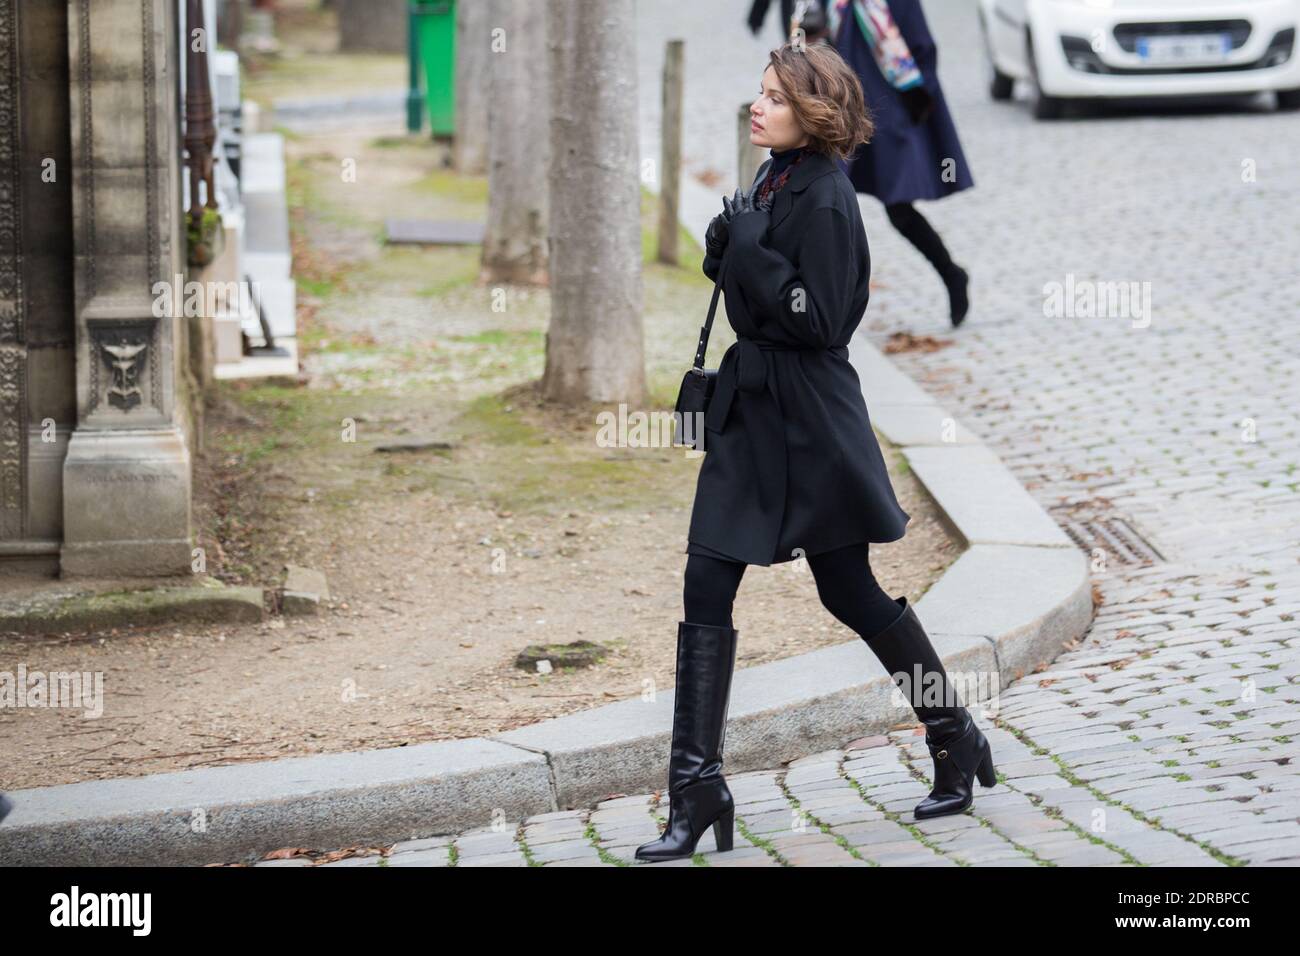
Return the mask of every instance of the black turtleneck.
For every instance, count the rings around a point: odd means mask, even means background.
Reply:
[[[799,154],[807,150],[808,146],[802,146],[779,151],[770,149],[770,155],[772,159],[772,165],[768,173],[774,177],[779,175],[797,158]]]

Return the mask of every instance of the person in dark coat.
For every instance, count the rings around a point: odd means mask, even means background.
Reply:
[[[827,0],[781,0],[780,9],[782,19],[780,24],[783,34],[788,36],[792,31],[792,23],[803,22],[805,10],[810,23],[814,21],[820,24],[825,22],[825,9]],[[754,0],[748,18],[748,24],[752,33],[757,36],[762,28],[771,0]],[[810,24],[807,37],[810,42],[816,39]]]
[[[715,393],[704,420],[703,463],[690,525],[688,552],[765,566],[810,556],[856,542],[889,542],[903,537],[910,516],[898,505],[870,423],[856,372],[848,360],[848,343],[863,315],[869,295],[870,255],[855,193],[829,155],[803,146],[776,151],[760,171],[759,184],[770,186],[780,174],[788,177],[774,195],[770,211],[746,219],[742,225],[769,231],[748,245],[735,244],[723,282],[727,319],[739,337],[719,362]],[[715,280],[721,261],[706,255],[703,271]],[[787,298],[797,285],[805,292],[800,303]]]
[[[871,262],[856,191],[835,160],[872,135],[859,81],[831,45],[786,45],[772,51],[751,114],[751,143],[771,148],[748,193],[737,192],[708,226],[703,272],[721,284],[736,342],[723,355],[705,417],[701,464],[688,537],[683,620],[678,627],[676,681],[668,792],[669,824],[661,837],[636,849],[637,859],[660,860],[690,856],[705,828],[713,826],[718,849],[731,849],[734,804],[722,774],[722,748],[737,641],[731,613],[735,595],[748,564],[766,566],[806,557],[825,609],[863,638],[903,688],[915,681],[908,699],[927,728],[927,741],[936,757],[935,790],[914,809],[918,818],[960,812],[970,805],[973,775],[991,787],[993,770],[988,744],[960,702],[907,597],[891,598],[874,579],[868,559],[869,543],[901,539],[910,518],[895,497],[847,347],[868,303]]]
[[[748,18],[748,24],[752,33],[757,36],[761,29],[766,18],[770,4],[770,0],[754,0]],[[783,35],[788,35],[791,21],[795,7],[795,0],[780,0],[781,28]]]
[[[876,131],[872,139],[841,165],[858,192],[874,195],[884,205],[891,224],[929,260],[945,283],[950,299],[950,317],[953,327],[960,325],[969,310],[968,271],[955,263],[939,235],[913,204],[917,201],[939,199],[975,185],[937,74],[937,47],[926,22],[920,0],[834,0],[827,11],[833,44],[860,79]]]

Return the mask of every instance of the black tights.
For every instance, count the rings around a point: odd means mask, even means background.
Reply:
[[[834,617],[866,640],[879,633],[901,616],[902,608],[878,584],[869,565],[867,543],[863,542],[807,558],[822,603]],[[690,554],[687,561],[684,584],[684,619],[690,623],[731,627],[733,602],[747,565],[698,554]]]
[[[890,204],[884,208],[893,227],[906,238],[929,260],[941,277],[948,277],[954,270],[954,264],[941,238],[921,213],[910,203]]]

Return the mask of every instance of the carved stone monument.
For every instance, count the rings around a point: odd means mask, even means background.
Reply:
[[[189,417],[188,413],[183,319],[157,307],[163,291],[185,274],[185,240],[181,215],[178,14],[175,0],[0,0],[0,562],[34,561],[66,575],[122,576],[188,573],[191,569]]]

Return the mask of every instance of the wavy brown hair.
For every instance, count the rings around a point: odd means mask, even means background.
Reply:
[[[769,60],[790,102],[797,121],[809,138],[810,149],[846,160],[852,157],[859,144],[869,142],[874,132],[874,124],[867,110],[861,80],[833,46],[823,43],[794,45],[788,42],[770,52]]]

